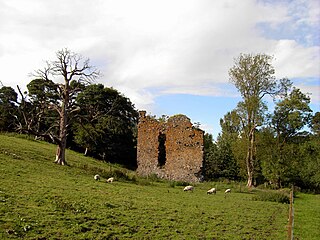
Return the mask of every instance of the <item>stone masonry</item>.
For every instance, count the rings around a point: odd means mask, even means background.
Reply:
[[[139,175],[147,176],[151,174],[155,174],[159,177],[177,181],[196,182],[200,181],[203,162],[203,131],[194,127],[191,123],[189,118],[184,115],[176,115],[171,117],[166,121],[159,121],[149,116],[146,116],[146,111],[140,111],[140,116],[138,126],[137,159],[138,166],[137,171]]]

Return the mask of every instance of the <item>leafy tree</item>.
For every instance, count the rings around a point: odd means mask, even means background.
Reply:
[[[239,174],[240,174],[239,170],[239,165],[236,160],[233,150],[232,143],[229,138],[224,138],[222,134],[220,137],[219,135],[217,142],[218,154],[217,156],[220,162],[219,165],[220,173],[220,177],[230,179],[236,180],[240,178]]]
[[[279,161],[279,153],[277,147],[277,145],[274,129],[266,127],[268,128],[262,128],[258,135],[258,145],[259,147],[257,152],[257,156],[261,161],[262,172],[264,177],[274,186],[276,185],[280,186],[280,176],[284,176],[288,169],[284,164],[284,162]]]
[[[320,134],[320,112],[316,112],[314,116],[312,117],[310,126],[314,134],[319,136]]]
[[[272,57],[265,54],[259,54],[255,55],[249,54],[241,54],[235,61],[234,66],[229,71],[230,80],[236,87],[239,91],[244,101],[238,104],[238,107],[243,125],[243,132],[248,142],[247,147],[246,161],[247,173],[247,186],[251,187],[253,183],[253,179],[256,160],[256,139],[255,137],[256,129],[261,123],[261,114],[265,106],[263,102],[263,97],[267,95],[274,95],[278,94],[287,88],[289,81],[286,79],[282,79],[278,85],[274,75],[275,71],[271,63]]]
[[[78,106],[81,106],[81,110],[78,114],[77,118],[78,120],[74,126],[75,141],[84,148],[90,151],[94,155],[111,162],[116,162],[124,164],[128,166],[135,167],[136,163],[135,136],[138,114],[130,100],[122,95],[116,90],[112,88],[106,88],[101,84],[95,84],[86,87],[84,91],[80,93],[76,99]]]
[[[290,93],[285,95],[276,105],[274,113],[272,117],[272,124],[276,131],[280,147],[287,141],[298,133],[302,129],[310,123],[311,117],[311,113],[312,111],[309,106],[310,98],[304,94],[297,88],[293,88],[293,89]]]
[[[14,131],[15,126],[15,122],[16,120],[14,116],[16,115],[17,109],[17,104],[16,106],[17,100],[17,94],[14,90],[13,88],[4,86],[0,89],[0,131]]]
[[[52,134],[53,130],[57,136],[58,122],[59,117],[56,112],[52,111],[48,106],[51,106],[51,104],[58,104],[58,98],[57,85],[51,81],[49,81],[42,79],[33,79],[27,86],[28,91],[23,94],[18,86],[19,91],[21,96],[21,101],[19,105],[19,116],[20,114],[17,130],[20,132],[24,132],[35,135],[36,137],[40,136],[48,140],[52,138]]]
[[[215,154],[217,150],[217,147],[213,140],[213,138],[212,134],[205,133],[204,136],[204,164],[203,168],[204,178],[206,180],[214,179],[216,174],[219,170],[217,166],[217,164],[215,164]]]
[[[234,180],[239,179],[239,168],[233,154],[232,149],[229,143],[225,139],[221,138],[217,143],[213,143],[209,148],[207,146],[205,153],[205,162],[204,166],[205,172],[204,171],[205,180],[220,179],[232,179]]]
[[[52,61],[48,61],[43,69],[36,70],[34,74],[38,82],[34,85],[39,86],[39,89],[35,89],[30,86],[29,87],[33,89],[41,100],[41,95],[38,90],[42,87],[49,87],[50,91],[46,93],[45,97],[51,97],[53,93],[55,101],[48,101],[45,103],[49,109],[56,111],[58,115],[58,122],[59,124],[57,133],[52,130],[49,135],[54,139],[54,141],[58,144],[57,149],[55,162],[62,165],[66,165],[65,153],[67,138],[68,127],[71,116],[73,112],[78,110],[75,105],[75,98],[82,89],[84,85],[90,83],[99,76],[99,72],[94,67],[90,65],[89,59],[84,59],[81,55],[74,53],[67,49],[62,49],[56,53],[56,60]]]
[[[309,140],[304,143],[299,145],[300,151],[300,155],[295,157],[299,157],[299,163],[298,174],[300,182],[294,184],[299,185],[305,189],[312,190],[320,194],[320,170],[319,172],[320,166],[320,140],[319,136],[314,136]]]
[[[298,89],[294,88],[291,92],[284,95],[277,103],[273,114],[271,117],[271,127],[268,131],[268,135],[264,134],[264,143],[262,148],[263,150],[260,158],[263,159],[263,170],[264,176],[274,184],[277,188],[281,187],[285,184],[298,182],[299,180],[301,164],[302,164],[300,154],[299,146],[309,140],[301,130],[310,123],[311,115],[311,110],[309,106],[310,99]]]
[[[233,140],[235,140],[240,136],[243,131],[243,126],[241,123],[241,119],[236,109],[235,109],[225,115],[223,119],[220,119],[220,125],[222,130],[222,134],[227,136]]]

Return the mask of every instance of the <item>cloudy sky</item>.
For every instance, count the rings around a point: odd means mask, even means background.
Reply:
[[[144,109],[150,114],[159,116],[163,115],[184,114],[191,118],[191,122],[199,122],[202,128],[215,136],[220,132],[219,119],[235,107],[240,98],[234,86],[229,83],[228,71],[240,53],[266,53],[274,56],[273,64],[277,78],[287,77],[293,81],[296,86],[306,93],[310,93],[312,102],[311,106],[314,111],[320,111],[320,0],[127,0],[76,0],[72,1],[60,0],[0,0],[0,82],[5,86],[19,86],[23,89],[33,79],[28,75],[34,70],[44,67],[45,60],[54,60],[56,51],[66,48],[90,58],[91,63],[99,68],[103,75],[97,81],[109,87],[114,87],[131,100],[139,110]]]

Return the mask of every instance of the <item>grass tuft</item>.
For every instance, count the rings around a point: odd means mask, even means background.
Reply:
[[[289,204],[290,202],[289,194],[287,192],[283,191],[272,191],[263,190],[259,191],[256,191],[255,195],[252,198],[252,200],[257,201],[267,201],[281,203]]]

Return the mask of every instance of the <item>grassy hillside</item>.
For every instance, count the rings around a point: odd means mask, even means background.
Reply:
[[[252,200],[256,194],[240,191],[240,186],[220,183],[204,183],[196,184],[194,192],[182,192],[183,186],[173,182],[139,178],[135,173],[117,166],[100,162],[71,151],[67,151],[67,161],[70,166],[59,166],[53,163],[55,152],[55,146],[44,142],[36,141],[0,134],[0,239],[162,239],[285,239],[288,213],[288,204]],[[217,187],[218,191],[216,195],[207,195],[206,191],[212,187]],[[105,179],[112,176],[116,177],[116,181],[112,183],[106,183]],[[99,174],[104,178],[98,182],[93,179],[94,174]],[[223,192],[227,187],[232,189],[232,194],[225,196]]]

